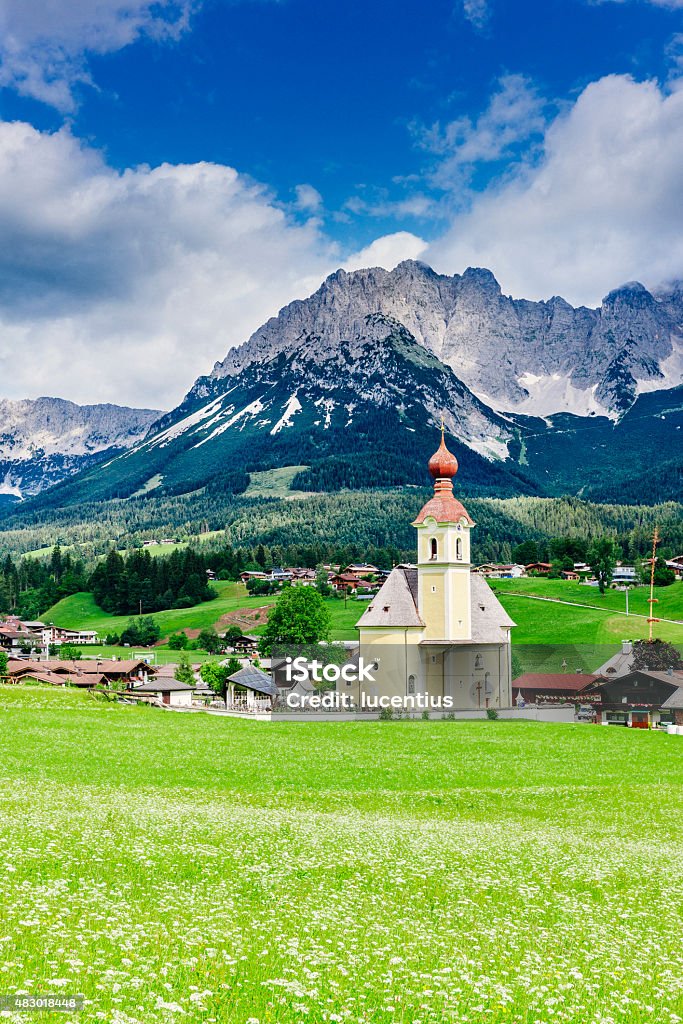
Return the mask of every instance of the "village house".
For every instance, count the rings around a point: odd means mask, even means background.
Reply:
[[[510,631],[514,624],[484,579],[471,571],[470,533],[476,524],[453,493],[453,480],[459,465],[447,448],[442,430],[441,442],[428,467],[434,481],[434,493],[412,522],[417,534],[418,564],[396,566],[359,619],[359,655],[365,664],[373,666],[374,680],[344,684],[356,706],[380,697],[418,697],[438,705],[448,698],[454,709],[466,710],[510,707],[512,703]]]
[[[343,573],[347,575],[352,575],[360,579],[364,579],[375,575],[380,571],[377,566],[367,563],[352,563],[344,568]]]
[[[525,567],[517,564],[506,564],[486,563],[475,568],[473,571],[486,578],[519,578],[525,575]]]
[[[20,682],[25,679],[34,678],[57,685],[63,685],[68,682],[72,685],[88,688],[117,685],[128,685],[134,682],[145,683],[156,674],[156,669],[139,659],[122,661],[112,659],[48,660],[14,659],[8,662],[7,678],[9,682]]]
[[[663,706],[683,684],[683,672],[670,670],[666,671],[634,670],[623,675],[607,678],[599,678],[585,690],[586,696],[599,695],[600,702],[597,708],[599,724],[625,726],[635,728],[647,728],[674,721],[673,708]]]
[[[524,568],[527,575],[547,576],[551,572],[552,566],[550,563],[538,562],[528,563]]]
[[[514,680],[513,685],[515,704],[531,704],[584,703],[583,691],[597,680],[595,675],[582,673],[525,673]],[[599,695],[592,695],[585,703],[595,703],[599,701]]]
[[[340,592],[355,593],[362,584],[361,580],[355,575],[348,573],[333,574],[329,579],[329,583],[336,591]]]
[[[149,682],[131,686],[125,692],[125,697],[141,698],[146,702],[158,701],[165,705],[172,707],[191,707],[195,690],[195,686],[167,676],[159,676]]]

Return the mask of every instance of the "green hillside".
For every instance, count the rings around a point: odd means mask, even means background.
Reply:
[[[238,625],[246,632],[258,634],[263,628],[268,607],[275,601],[276,597],[250,597],[243,583],[216,582],[211,585],[219,593],[215,599],[186,609],[177,609],[155,613],[154,618],[161,628],[162,638],[181,630],[199,630],[213,626],[227,628],[227,623],[220,621],[226,616],[235,616]],[[96,605],[91,593],[77,593],[58,602],[42,616],[43,621],[67,628],[94,629],[103,637],[108,633],[119,633],[128,623],[130,617],[109,615]],[[357,635],[354,627],[367,603],[351,599],[346,602],[337,598],[330,598],[325,601],[332,615],[332,639],[352,639]],[[244,622],[236,613],[245,611]]]

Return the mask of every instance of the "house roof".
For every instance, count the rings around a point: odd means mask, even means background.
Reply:
[[[518,677],[513,681],[513,689],[528,689],[552,691],[552,690],[578,692],[595,681],[596,677],[592,674],[578,673],[532,673],[528,672]]]
[[[196,686],[171,678],[160,678],[151,682],[130,688],[130,693],[145,693],[166,692],[187,691],[194,690]]]
[[[611,657],[596,670],[596,675],[607,675],[614,678],[623,676],[630,672],[634,654],[633,649],[627,652],[620,651]]]
[[[259,669],[253,666],[247,666],[234,673],[228,678],[230,682],[243,687],[272,696],[278,696],[278,688],[271,676]]]
[[[661,704],[662,709],[683,709],[683,683]]]

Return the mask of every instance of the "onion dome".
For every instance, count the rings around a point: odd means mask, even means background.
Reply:
[[[441,432],[441,442],[439,448],[429,460],[428,467],[430,473],[434,479],[447,478],[451,478],[455,476],[458,470],[458,463],[456,458],[446,447],[444,436],[444,429],[442,425]]]
[[[463,523],[474,525],[473,521],[464,507],[453,495],[453,484],[452,479],[458,471],[458,463],[455,457],[446,447],[444,436],[444,429],[442,425],[442,434],[440,446],[437,451],[430,459],[428,465],[429,471],[434,479],[434,494],[422,508],[412,525],[419,526],[428,518],[432,518],[438,523]]]

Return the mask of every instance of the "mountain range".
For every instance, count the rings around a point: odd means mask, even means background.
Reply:
[[[133,409],[111,405],[80,406],[62,399],[40,398],[36,400],[11,401],[0,399],[0,501],[28,497],[141,441],[159,415],[159,411]]]
[[[470,268],[461,275],[439,275],[423,263],[408,260],[393,270],[336,271],[308,299],[294,301],[196,381],[179,407],[158,417],[148,411],[120,410],[128,428],[104,430],[93,451],[49,450],[38,441],[35,450],[44,452],[44,476],[35,460],[34,490],[77,467],[73,458],[92,459],[85,471],[47,491],[41,501],[54,504],[156,493],[187,493],[205,486],[236,493],[245,489],[249,472],[285,466],[299,467],[291,486],[310,491],[420,483],[442,417],[461,463],[460,484],[469,492],[506,495],[577,493],[593,499],[647,501],[678,497],[681,491],[683,403],[683,287],[680,283],[652,292],[636,281],[609,292],[598,309],[575,308],[558,296],[542,302],[507,298],[489,270]],[[30,429],[18,448],[31,451]]]

